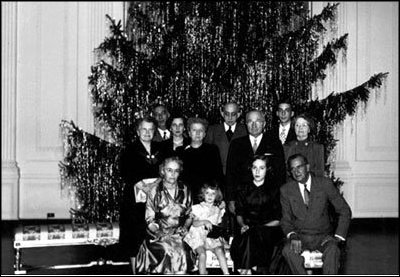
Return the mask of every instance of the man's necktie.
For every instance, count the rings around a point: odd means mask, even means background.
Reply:
[[[167,133],[168,132],[164,131],[163,140],[166,140],[167,138]]]
[[[230,141],[233,135],[233,133],[231,129],[231,126],[229,126],[229,128],[226,132],[226,133],[228,140],[229,141]]]
[[[283,145],[285,143],[286,137],[285,129],[283,128],[280,134],[280,139]]]
[[[304,185],[304,202],[307,207],[308,207],[309,203],[310,192],[309,191],[307,188],[306,184],[302,184]]]
[[[252,145],[253,151],[253,153],[256,153],[257,147],[258,147],[257,142],[256,138],[255,140],[254,138],[253,147]]]

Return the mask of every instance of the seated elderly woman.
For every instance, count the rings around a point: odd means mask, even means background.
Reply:
[[[160,172],[161,178],[157,179],[154,185],[149,191],[147,196],[145,217],[147,224],[148,237],[141,246],[137,258],[137,271],[141,273],[154,274],[184,274],[191,269],[193,262],[189,247],[185,245],[182,239],[186,234],[191,222],[189,214],[192,203],[191,194],[186,185],[177,180],[182,169],[182,161],[176,157],[171,157],[166,159],[160,166]]]

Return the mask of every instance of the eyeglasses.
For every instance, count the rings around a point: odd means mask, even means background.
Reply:
[[[290,168],[290,172],[293,173],[299,170],[307,164],[301,164],[295,167]]]
[[[225,115],[223,116],[230,117],[228,116],[233,117],[237,116],[237,112],[231,112],[233,113],[226,112],[222,113]]]

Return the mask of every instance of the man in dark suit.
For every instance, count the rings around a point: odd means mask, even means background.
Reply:
[[[223,116],[224,122],[222,123],[213,125],[208,128],[207,135],[205,139],[205,142],[216,145],[218,147],[223,168],[223,173],[226,174],[226,164],[230,142],[234,139],[243,136],[247,135],[247,133],[245,125],[237,122],[237,121],[241,114],[239,107],[237,103],[231,102],[227,102],[220,111],[222,118]]]
[[[286,145],[289,142],[296,139],[296,136],[293,121],[292,123],[292,118],[294,115],[291,104],[289,102],[285,101],[281,101],[280,103],[279,101],[277,112],[276,110],[276,115],[278,118],[279,123],[273,125],[271,132],[275,136],[281,141],[282,145]]]
[[[251,160],[255,154],[260,155],[265,154],[271,156],[271,162],[276,182],[274,185],[279,186],[286,181],[286,171],[285,167],[283,146],[277,138],[268,133],[263,132],[266,124],[264,115],[259,110],[252,110],[246,114],[246,124],[249,135],[232,140],[228,153],[226,173],[227,177],[226,189],[227,193],[226,198],[228,202],[228,207],[231,212],[235,214],[235,209],[234,205],[237,189],[243,184],[249,184],[253,179],[250,168],[250,164]]]
[[[306,271],[303,265],[304,261],[301,255],[302,251],[306,249],[312,251],[317,250],[323,253],[323,274],[337,275],[339,267],[340,250],[338,246],[346,237],[351,218],[351,211],[349,206],[329,178],[323,177],[316,177],[310,174],[308,161],[302,154],[294,154],[288,158],[288,167],[294,180],[290,181],[281,187],[280,194],[282,212],[281,227],[288,240],[283,249],[282,254],[285,258],[293,274],[298,275],[306,275]],[[334,208],[338,216],[338,223],[334,231],[330,218],[328,208],[330,203]]]
[[[205,139],[205,142],[216,145],[218,148],[221,160],[222,168],[224,177],[223,192],[224,198],[226,198],[226,166],[229,147],[232,140],[239,137],[246,136],[247,134],[246,126],[242,123],[239,123],[238,120],[241,115],[240,109],[237,103],[233,102],[228,102],[221,108],[220,113],[224,120],[224,122],[219,124],[211,125],[208,129],[207,135]],[[233,235],[235,228],[236,224],[236,217],[231,213],[227,213],[223,221],[223,225],[227,228],[229,233]]]
[[[170,114],[166,106],[161,104],[158,104],[153,108],[152,115],[156,120],[157,122],[157,127],[154,133],[153,141],[160,142],[169,139],[171,135],[170,131],[168,129],[169,126],[168,121],[170,117]]]

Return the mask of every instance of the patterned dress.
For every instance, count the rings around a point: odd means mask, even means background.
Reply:
[[[146,221],[148,225],[152,223],[158,224],[159,228],[157,232],[153,233],[148,229],[149,236],[140,247],[137,257],[137,268],[139,273],[156,274],[183,274],[190,270],[193,265],[193,257],[190,256],[190,250],[183,242],[182,235],[177,232],[179,227],[182,227],[189,215],[192,201],[190,192],[184,184],[179,182],[174,196],[171,196],[168,191],[161,182],[158,186],[152,188],[148,195],[146,206]]]
[[[212,249],[223,246],[223,241],[221,237],[216,239],[212,238],[207,238],[207,235],[209,232],[204,225],[197,227],[191,226],[188,233],[184,239],[185,242],[194,250],[199,247],[203,246],[207,249]],[[195,220],[209,220],[213,225],[217,225],[222,222],[222,218],[225,212],[225,209],[221,209],[214,205],[208,206],[204,201],[199,204],[193,205],[191,215]]]

